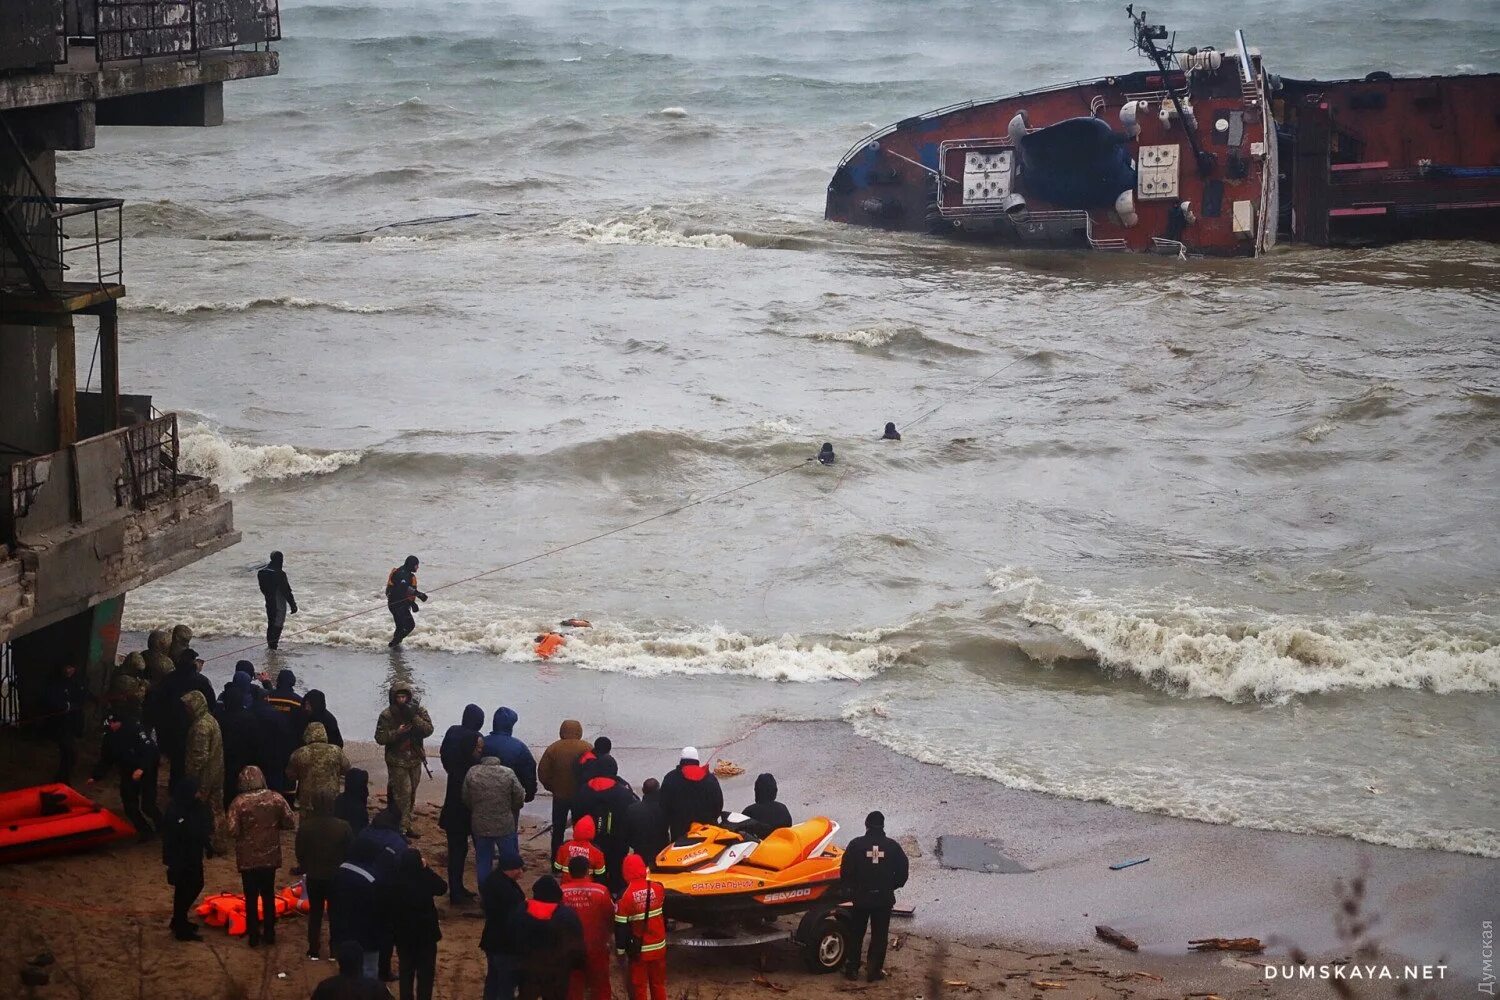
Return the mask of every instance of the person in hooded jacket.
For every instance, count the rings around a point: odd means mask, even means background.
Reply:
[[[606,882],[612,894],[616,894],[624,888],[623,863],[629,851],[629,837],[627,813],[637,799],[628,784],[618,777],[616,763],[613,757],[604,757],[599,760],[599,774],[585,782],[576,800],[575,810],[578,815],[591,817],[595,828],[595,843],[604,856],[607,871]]]
[[[241,660],[236,662],[234,673],[229,681],[225,684],[218,697],[218,704],[222,706],[235,699],[248,699],[251,687],[256,683],[254,666],[249,660]]]
[[[642,785],[642,799],[628,808],[626,812],[626,827],[630,850],[644,859],[649,866],[654,866],[659,853],[672,842],[665,813],[661,805],[659,780],[649,777]]]
[[[483,756],[494,756],[514,773],[525,792],[525,802],[532,802],[537,791],[536,762],[527,744],[513,735],[514,726],[519,720],[518,714],[511,708],[502,706],[494,714],[491,734],[486,737]],[[516,825],[519,830],[520,807],[516,811]]]
[[[189,919],[189,911],[204,886],[203,858],[213,856],[213,817],[209,808],[202,800],[196,782],[190,777],[182,777],[174,790],[160,826],[162,860],[166,870],[168,883],[173,889],[173,913],[171,928],[175,937],[181,941],[201,941],[202,937]]]
[[[599,760],[612,756],[612,741],[610,737],[601,735],[595,739],[590,749],[581,754],[575,767],[575,771],[579,785],[598,775]]]
[[[134,652],[126,656],[112,673],[106,693],[107,712],[122,719],[138,722],[144,721],[144,707],[149,688],[143,654]]]
[[[191,721],[183,709],[183,696],[192,691],[201,692],[205,700],[205,707],[213,702],[215,696],[211,684],[201,673],[201,663],[195,651],[188,648],[177,658],[173,671],[154,687],[149,697],[148,714],[162,751],[169,761],[169,790],[182,774],[186,750],[187,732]]]
[[[503,844],[519,849],[517,818],[526,794],[515,774],[496,757],[487,754],[465,775],[461,799],[470,811],[470,823],[475,845],[477,876],[481,883],[491,872],[494,859]]]
[[[308,910],[308,957],[317,961],[320,957],[320,941],[324,910],[330,899],[335,875],[348,856],[354,837],[349,824],[333,815],[333,795],[326,789],[317,789],[304,797],[308,810],[300,816],[295,841],[296,859],[305,881]]]
[[[445,831],[447,841],[450,902],[456,905],[472,901],[477,896],[462,885],[472,831],[470,810],[463,800],[464,779],[468,772],[480,759],[482,744],[483,710],[479,705],[469,704],[463,709],[461,724],[449,727],[440,746],[439,757],[446,774],[445,794],[439,817],[439,827]]]
[[[692,823],[718,823],[723,809],[723,796],[717,777],[705,766],[700,763],[697,748],[684,747],[678,767],[664,777],[661,782],[661,796],[662,806],[667,818],[671,837],[675,841],[685,836]]]
[[[544,875],[535,881],[531,898],[521,912],[516,933],[520,954],[521,1000],[566,1000],[573,972],[585,969],[585,951],[582,925],[576,913],[564,904],[561,887],[551,875]]]
[[[192,628],[184,624],[179,624],[172,629],[168,654],[175,665],[179,661],[182,653],[191,647],[193,633]]]
[[[296,677],[290,669],[283,669],[278,672],[274,687],[268,695],[266,701],[276,710],[290,716],[296,715],[302,706],[303,698],[295,692]]]
[[[895,892],[906,884],[909,871],[908,860],[901,846],[885,833],[884,814],[875,810],[867,815],[865,834],[850,841],[841,861],[840,884],[850,897],[851,937],[852,942],[845,965],[845,975],[850,981],[857,978],[867,925],[870,933],[866,980],[873,983],[886,978],[884,970],[890,917],[895,901]]]
[[[76,740],[84,735],[84,706],[88,696],[75,664],[66,664],[58,668],[45,690],[42,702],[44,729],[58,748],[58,769],[52,781],[70,785],[77,757]]]
[[[385,759],[388,775],[388,802],[400,811],[407,837],[414,837],[413,826],[416,794],[426,756],[422,741],[433,734],[434,729],[429,713],[417,700],[413,688],[405,682],[398,682],[390,688],[387,707],[379,716],[374,736],[376,742],[385,748]]]
[[[488,960],[482,1000],[514,1000],[518,984],[520,950],[517,935],[519,917],[526,904],[526,894],[519,884],[524,869],[520,852],[505,844],[499,852],[495,869],[479,885],[484,922],[479,945]]]
[[[666,1000],[666,958],[667,938],[664,914],[665,888],[661,883],[650,880],[646,862],[639,855],[630,855],[625,862],[626,886],[617,900],[615,922],[616,946],[618,952],[627,958],[630,1000]]]
[[[146,666],[145,678],[149,687],[154,690],[174,669],[175,665],[169,653],[171,641],[169,633],[164,630],[153,630],[148,635],[147,649],[142,653]]]
[[[272,551],[267,565],[258,570],[257,579],[259,588],[264,598],[267,621],[266,643],[269,649],[277,650],[288,612],[297,614],[297,605],[284,566],[284,554],[279,551]]]
[[[399,960],[401,1000],[431,1000],[436,969],[438,944],[442,937],[434,898],[448,892],[447,882],[431,869],[419,851],[408,848],[399,860],[397,872],[388,889],[385,903]]]
[[[337,795],[334,805],[334,815],[348,823],[356,836],[369,825],[369,809],[368,772],[361,768],[351,768],[345,775],[344,790]]]
[[[357,942],[345,940],[335,950],[339,971],[336,975],[326,978],[317,985],[311,995],[311,1000],[393,1000],[387,987],[377,979],[366,976],[363,968],[364,954]]]
[[[298,740],[305,740],[306,728],[315,722],[324,725],[328,743],[342,748],[344,743],[337,719],[327,707],[326,696],[321,690],[311,689],[303,697],[302,708],[295,718],[298,731]]]
[[[90,785],[104,776],[112,766],[118,773],[122,809],[136,830],[140,841],[148,839],[161,823],[162,816],[157,804],[159,750],[153,737],[139,722],[117,715],[105,717],[98,761],[89,780]]]
[[[560,845],[553,857],[553,871],[556,876],[561,877],[570,871],[572,860],[580,858],[585,862],[585,874],[603,884],[607,877],[607,866],[603,853],[595,844],[596,827],[592,816],[580,815],[573,824],[572,837]]]
[[[202,797],[213,813],[216,851],[224,850],[225,813],[223,807],[225,779],[222,734],[218,723],[208,709],[208,703],[202,691],[193,690],[182,696],[181,701],[190,724],[185,739],[183,773],[194,778],[198,785]]]
[[[581,784],[579,763],[584,754],[592,752],[591,746],[582,739],[583,729],[578,721],[570,719],[562,722],[559,728],[559,739],[548,746],[537,766],[537,776],[540,784],[552,794],[551,825],[551,854],[555,856],[563,840],[565,830],[571,821],[570,808]]]
[[[777,829],[793,826],[791,814],[785,805],[777,801],[778,789],[775,777],[769,773],[761,773],[756,779],[754,785],[755,803],[746,807],[742,813],[759,824],[758,833],[763,836]]]
[[[268,694],[263,687],[256,685],[251,687],[251,713],[256,722],[257,734],[257,745],[261,755],[257,763],[266,778],[268,787],[282,793],[287,789],[286,768],[297,745],[291,716],[270,705]]]
[[[263,938],[268,945],[275,943],[276,903],[275,875],[282,862],[281,831],[292,829],[296,824],[290,808],[282,796],[267,787],[258,767],[248,766],[240,775],[239,785],[242,790],[232,803],[227,818],[228,831],[235,844],[236,861],[241,877],[246,904],[247,938],[250,948],[258,947]]]
[[[309,807],[309,795],[319,791],[326,791],[331,798],[337,795],[344,775],[350,770],[350,762],[343,749],[328,742],[325,728],[320,723],[313,723],[305,731],[304,744],[291,755],[287,770],[288,780],[297,786],[299,815],[305,815]]]
[[[246,766],[259,765],[265,756],[260,745],[261,730],[252,713],[253,696],[248,686],[230,686],[221,695],[220,725],[224,754],[225,768],[224,809],[238,792],[237,777]],[[237,673],[237,677],[248,676]]]
[[[347,860],[335,872],[329,903],[330,944],[336,951],[349,942],[360,948],[362,970],[365,977],[376,981],[380,953],[386,942],[385,918],[381,908],[383,896],[377,888],[377,870],[382,849],[376,842],[356,837],[351,844]]]
[[[377,891],[385,894],[396,874],[399,859],[411,845],[401,833],[402,814],[394,806],[388,806],[377,812],[370,825],[356,837],[356,842],[372,843],[379,848],[372,860]],[[390,972],[394,942],[390,934],[389,914],[386,913],[382,940],[378,958],[378,976],[383,981],[390,982],[396,979]]]
[[[568,996],[569,1000],[583,1000],[587,991],[588,1000],[612,1000],[609,965],[613,942],[615,909],[614,902],[607,889],[590,876],[588,861],[581,857],[572,857],[561,883],[564,903],[578,915],[583,931],[585,957],[584,968],[575,971],[571,978]]]

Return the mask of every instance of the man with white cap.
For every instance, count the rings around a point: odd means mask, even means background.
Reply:
[[[683,748],[678,766],[663,778],[661,784],[661,802],[673,841],[683,837],[692,823],[718,823],[723,809],[723,795],[717,777],[699,761],[699,753],[696,748],[689,746]]]

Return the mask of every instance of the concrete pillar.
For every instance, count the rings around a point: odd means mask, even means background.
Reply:
[[[106,420],[106,431],[120,427],[120,393],[118,315],[116,308],[112,305],[99,316],[99,330],[101,381],[101,390],[103,394]]]
[[[76,366],[74,330],[70,319],[67,325],[55,327],[56,351],[56,378],[55,385],[57,416],[57,438],[56,449],[66,448],[77,441],[76,378]]]

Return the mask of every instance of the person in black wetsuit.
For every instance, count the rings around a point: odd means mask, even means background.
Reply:
[[[277,649],[288,612],[295,615],[298,609],[287,575],[283,567],[284,554],[278,550],[270,553],[269,563],[258,571],[257,575],[259,587],[265,599],[267,622],[267,647],[272,650]]]
[[[418,557],[409,554],[402,566],[393,569],[388,577],[385,592],[396,629],[388,645],[396,648],[416,628],[413,614],[417,609],[417,601],[425,602],[429,597],[417,588]]]

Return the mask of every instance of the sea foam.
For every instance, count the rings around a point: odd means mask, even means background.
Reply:
[[[295,477],[327,474],[360,461],[363,456],[361,452],[349,451],[322,453],[303,451],[288,445],[255,445],[234,441],[203,425],[190,425],[183,428],[180,438],[180,461],[184,472],[210,479],[223,490],[236,491],[257,480],[277,481]]]

